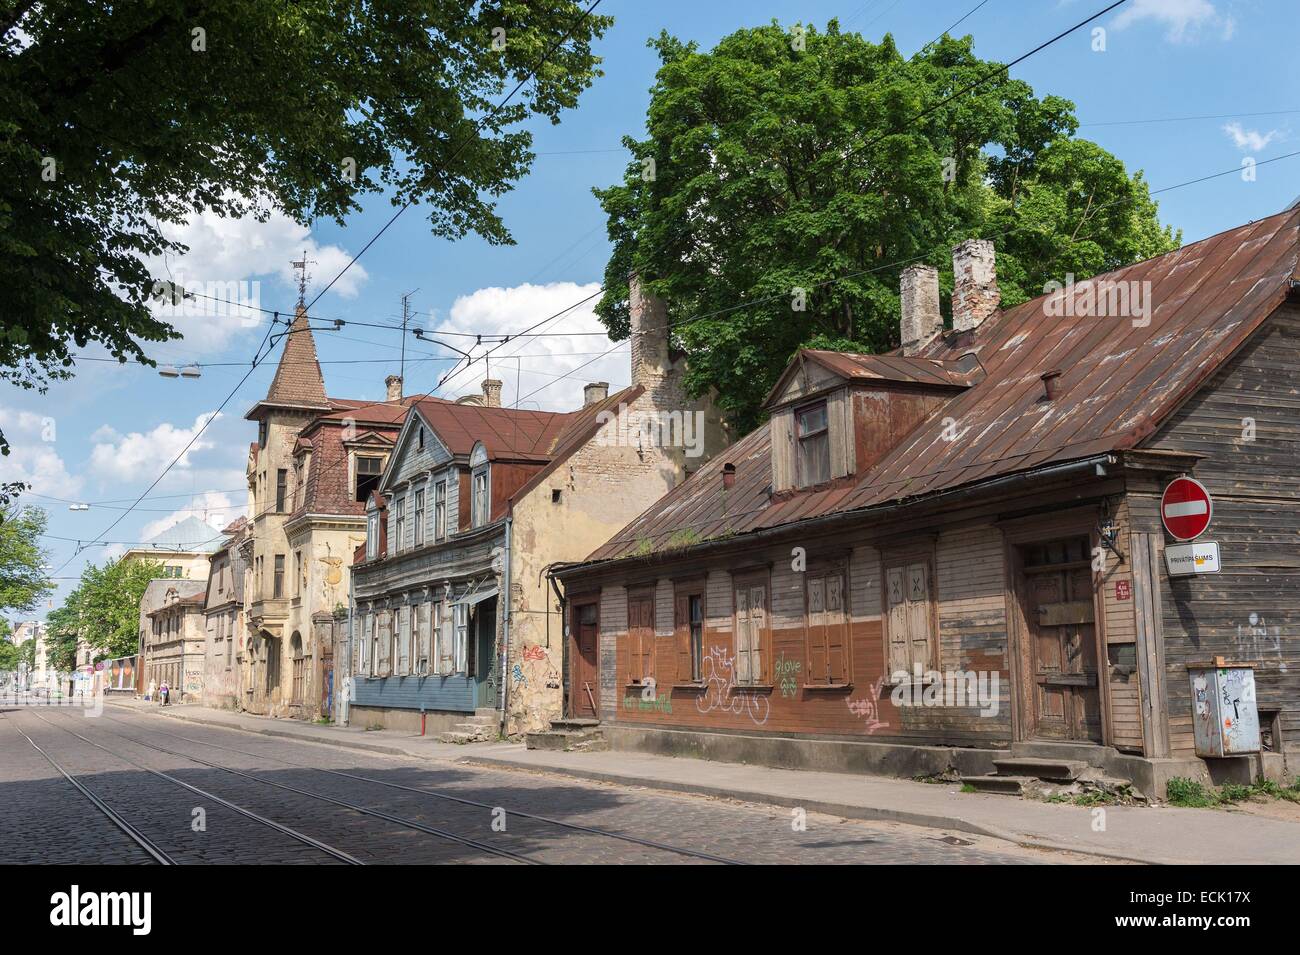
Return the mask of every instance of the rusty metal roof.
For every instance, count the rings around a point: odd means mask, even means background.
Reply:
[[[858,479],[771,500],[771,445],[766,424],[723,453],[651,507],[588,559],[602,560],[659,550],[686,530],[693,541],[740,534],[823,515],[880,506],[1047,465],[1138,446],[1209,378],[1284,300],[1297,270],[1300,209],[1292,209],[1093,279],[1064,292],[1044,296],[1003,312],[970,334],[946,333],[920,357],[951,363],[972,352],[983,366],[984,378],[957,394]],[[1130,313],[1146,300],[1149,314],[1104,317],[1085,305],[1104,283],[1122,283],[1140,298],[1130,298]],[[1042,374],[1059,369],[1058,396],[1046,401]],[[720,472],[726,462],[736,466],[734,486],[724,494]],[[843,368],[870,357],[884,364],[894,356],[845,356]],[[955,440],[945,436],[944,420],[955,421]]]

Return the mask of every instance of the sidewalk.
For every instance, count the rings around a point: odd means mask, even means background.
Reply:
[[[396,731],[371,731],[266,719],[188,705],[168,707],[165,715],[202,723],[401,756],[461,762],[484,767],[541,772],[617,784],[803,809],[854,819],[890,821],[938,829],[964,831],[1047,849],[1058,849],[1120,860],[1162,864],[1300,864],[1300,824],[1235,811],[1107,806],[1102,818],[1091,808],[1037,802],[1010,797],[959,792],[959,784],[928,784],[882,777],[790,770],[625,752],[571,753],[527,750],[522,744],[487,743],[464,745],[446,744]],[[132,701],[129,705],[161,713],[162,707]],[[1104,819],[1105,831],[1094,831],[1094,824]]]

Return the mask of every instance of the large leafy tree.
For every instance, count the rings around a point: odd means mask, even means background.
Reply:
[[[435,234],[454,238],[473,231],[494,244],[512,241],[493,204],[531,165],[530,135],[521,125],[532,116],[556,122],[600,72],[590,44],[612,23],[573,0],[395,0],[383,4],[329,0],[148,0],[124,4],[79,0],[0,0],[0,243],[0,286],[6,290],[0,321],[0,379],[39,389],[71,374],[70,344],[99,343],[120,360],[145,359],[142,343],[167,340],[177,333],[148,309],[155,280],[141,258],[183,251],[162,228],[205,209],[231,216],[281,211],[304,223],[323,216],[341,221],[366,193],[389,189],[393,203],[420,202]],[[545,59],[545,64],[500,112],[493,107]]]
[[[23,614],[32,612],[40,600],[53,589],[44,566],[49,558],[38,542],[47,529],[48,516],[42,508],[10,504],[0,509],[0,611],[11,611]]]
[[[648,138],[623,140],[633,155],[622,183],[598,191],[614,246],[597,310],[615,339],[628,335],[627,276],[633,270],[668,304],[677,342],[690,355],[690,386],[698,392],[713,386],[737,425],[746,430],[761,419],[761,401],[794,351],[803,344],[876,351],[898,345],[898,279],[903,263],[920,259],[939,267],[944,287],[951,290],[950,246],[971,235],[995,238],[1004,303],[1014,304],[1041,293],[1044,282],[1071,270],[1079,277],[1173,248],[1178,239],[1159,223],[1145,183],[1098,146],[1074,138],[1073,104],[1056,96],[1036,97],[1029,86],[973,55],[971,39],[943,38],[910,58],[903,58],[888,35],[879,44],[842,32],[833,20],[824,33],[808,27],[797,33],[774,24],[733,33],[707,53],[664,34],[652,42],[661,59],[647,117]],[[968,93],[952,95],[993,72],[995,76]]]
[[[66,658],[66,645],[71,635],[74,653],[77,640],[83,640],[96,651],[97,659],[112,658],[134,654],[138,650],[140,602],[150,581],[161,576],[162,564],[156,561],[128,560],[119,559],[102,565],[89,564],[84,568],[79,582],[62,607],[48,615],[47,622],[55,636],[56,652],[61,660]]]

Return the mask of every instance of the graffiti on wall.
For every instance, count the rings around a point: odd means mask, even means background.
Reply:
[[[1247,626],[1238,625],[1236,629],[1236,641],[1239,651],[1249,659],[1261,659],[1267,656],[1281,656],[1281,635],[1279,626],[1269,627],[1262,616],[1252,612],[1249,616]]]
[[[869,694],[861,699],[847,698],[846,703],[851,713],[864,721],[866,732],[870,735],[880,729],[887,728],[889,724],[880,720],[879,703],[880,690],[884,682],[883,673],[871,686]]]
[[[713,712],[722,712],[748,716],[754,724],[760,726],[766,723],[770,712],[770,702],[765,694],[757,692],[736,692],[736,680],[733,656],[727,653],[726,648],[714,646],[703,656],[704,692],[697,697],[696,704],[700,713],[706,715]]]
[[[786,660],[783,651],[776,662],[775,674],[778,687],[783,697],[791,698],[796,695],[799,674],[802,667],[802,662],[797,660]]]

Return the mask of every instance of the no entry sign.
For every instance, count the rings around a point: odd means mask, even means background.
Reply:
[[[1175,539],[1183,541],[1192,540],[1205,532],[1211,521],[1213,507],[1210,495],[1201,483],[1191,478],[1181,477],[1171,482],[1164,490],[1161,502],[1161,514],[1164,527]]]

